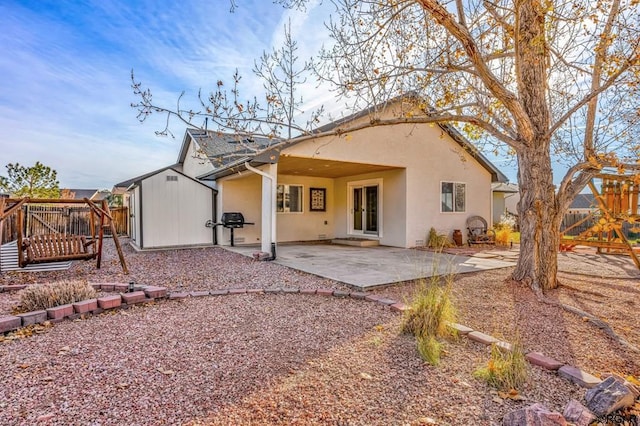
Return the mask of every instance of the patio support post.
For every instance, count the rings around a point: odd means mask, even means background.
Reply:
[[[255,168],[245,162],[246,169],[262,176],[261,237],[261,252],[271,253],[271,244],[276,242],[276,204],[277,182],[277,164],[267,164],[267,172]]]

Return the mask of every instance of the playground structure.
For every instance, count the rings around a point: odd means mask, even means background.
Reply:
[[[6,198],[0,198],[0,232],[2,232],[2,222],[12,215],[16,216],[18,263],[21,268],[33,264],[41,264],[74,260],[85,260],[96,259],[96,266],[99,270],[101,266],[104,232],[105,228],[109,228],[111,232],[123,272],[128,275],[128,270],[117,234],[116,227],[106,200],[102,200],[99,205],[95,202],[85,198],[81,200],[75,199],[40,199],[22,198],[18,199]],[[72,205],[87,205],[90,211],[89,228],[90,235],[81,235],[63,232],[48,223],[39,216],[33,215],[34,219],[40,222],[41,228],[46,229],[46,233],[28,235],[28,229],[25,225],[25,207],[32,205],[53,205],[51,204]]]
[[[596,201],[598,210],[590,213],[584,218],[565,229],[561,230],[561,242],[560,247],[561,251],[570,251],[577,245],[596,247],[599,254],[629,254],[636,265],[640,270],[640,261],[636,252],[622,230],[623,223],[640,224],[640,216],[638,212],[638,206],[640,187],[640,175],[620,173],[602,173],[596,176],[587,184],[592,192]],[[587,221],[597,219],[595,224],[574,238],[567,238],[566,233]],[[596,185],[595,180],[601,180],[600,192]]]

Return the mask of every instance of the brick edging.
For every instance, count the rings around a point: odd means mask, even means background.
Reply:
[[[169,292],[166,287],[136,285],[133,292],[128,292],[129,284],[112,283],[90,284],[96,290],[121,292],[119,294],[81,301],[44,310],[0,317],[0,333],[11,332],[30,325],[43,323],[47,321],[57,323],[67,319],[73,320],[88,314],[96,315],[112,309],[126,309],[132,305],[162,300],[180,300],[208,296],[212,297],[243,294],[300,294],[361,300],[374,303],[395,312],[402,312],[412,309],[405,303],[379,295],[328,288],[307,289],[291,288],[244,288],[222,289],[182,292]],[[572,367],[538,352],[531,351],[525,354],[526,360],[531,364],[556,373],[560,376],[584,388],[592,388],[602,381],[598,378],[573,366]],[[458,333],[478,343],[486,345],[496,345],[502,350],[511,351],[513,345],[459,323],[448,323],[449,327]],[[27,286],[3,286],[0,291],[17,291]]]

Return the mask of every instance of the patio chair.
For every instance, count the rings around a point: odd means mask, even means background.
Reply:
[[[488,229],[487,221],[482,216],[470,216],[466,222],[468,234],[466,239],[470,248],[472,244],[495,244],[495,234],[493,230]]]

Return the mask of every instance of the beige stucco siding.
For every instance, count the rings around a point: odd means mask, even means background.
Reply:
[[[424,240],[430,226],[450,235],[455,228],[464,230],[466,218],[472,215],[480,215],[490,220],[491,210],[491,175],[477,161],[438,126],[405,124],[391,126],[373,127],[349,133],[340,137],[332,136],[307,141],[285,149],[281,155],[357,162],[406,168],[404,185],[394,181],[384,182],[383,244],[406,247],[414,246],[417,241]],[[466,211],[457,213],[441,213],[440,189],[442,181],[466,183]],[[336,232],[340,233],[346,228],[337,223]],[[336,182],[336,191],[340,191],[341,183]],[[406,193],[403,206],[401,191]],[[359,178],[339,178],[340,181]],[[396,197],[394,202],[389,201],[391,196]],[[406,217],[401,218],[402,212],[403,208]]]
[[[205,154],[200,151],[199,145],[191,139],[183,165],[183,173],[190,177],[195,178],[214,169],[211,163],[207,158]]]
[[[294,184],[303,186],[303,213],[277,213],[277,242],[315,240],[322,238],[332,238],[334,234],[334,216],[335,208],[333,200],[333,179],[308,177],[304,176],[287,176],[279,175],[277,184]],[[219,198],[219,214],[226,212],[241,212],[247,222],[256,223],[234,231],[234,239],[237,244],[255,244],[260,242],[261,234],[261,192],[262,178],[253,172],[242,172],[244,174],[218,180]],[[309,189],[313,187],[327,188],[327,212],[320,212],[310,211]],[[230,244],[230,230],[220,227],[218,244],[225,245]]]
[[[206,220],[213,219],[213,211],[212,190],[201,184],[172,170],[166,170],[144,180],[141,184],[142,206],[142,248],[150,248],[169,247],[187,245],[207,245],[213,243],[213,235],[211,229],[205,227]],[[177,180],[167,180],[168,175]]]
[[[234,230],[234,238],[236,243],[241,244],[255,244],[260,242],[261,230],[261,177],[251,172],[246,172],[239,176],[235,175],[218,181],[217,185],[218,189],[218,223],[222,212],[239,212],[243,214],[246,222],[256,223],[254,225],[247,225],[243,228]],[[220,226],[218,228],[218,244],[223,245],[230,245],[230,230]]]
[[[302,241],[324,239],[329,239],[334,237],[336,206],[334,200],[334,183],[333,179],[314,177],[278,175],[278,184],[284,184],[301,185],[303,188],[303,213],[277,213],[277,240],[280,242],[291,241]],[[326,212],[314,211],[310,211],[310,188],[326,188]]]

